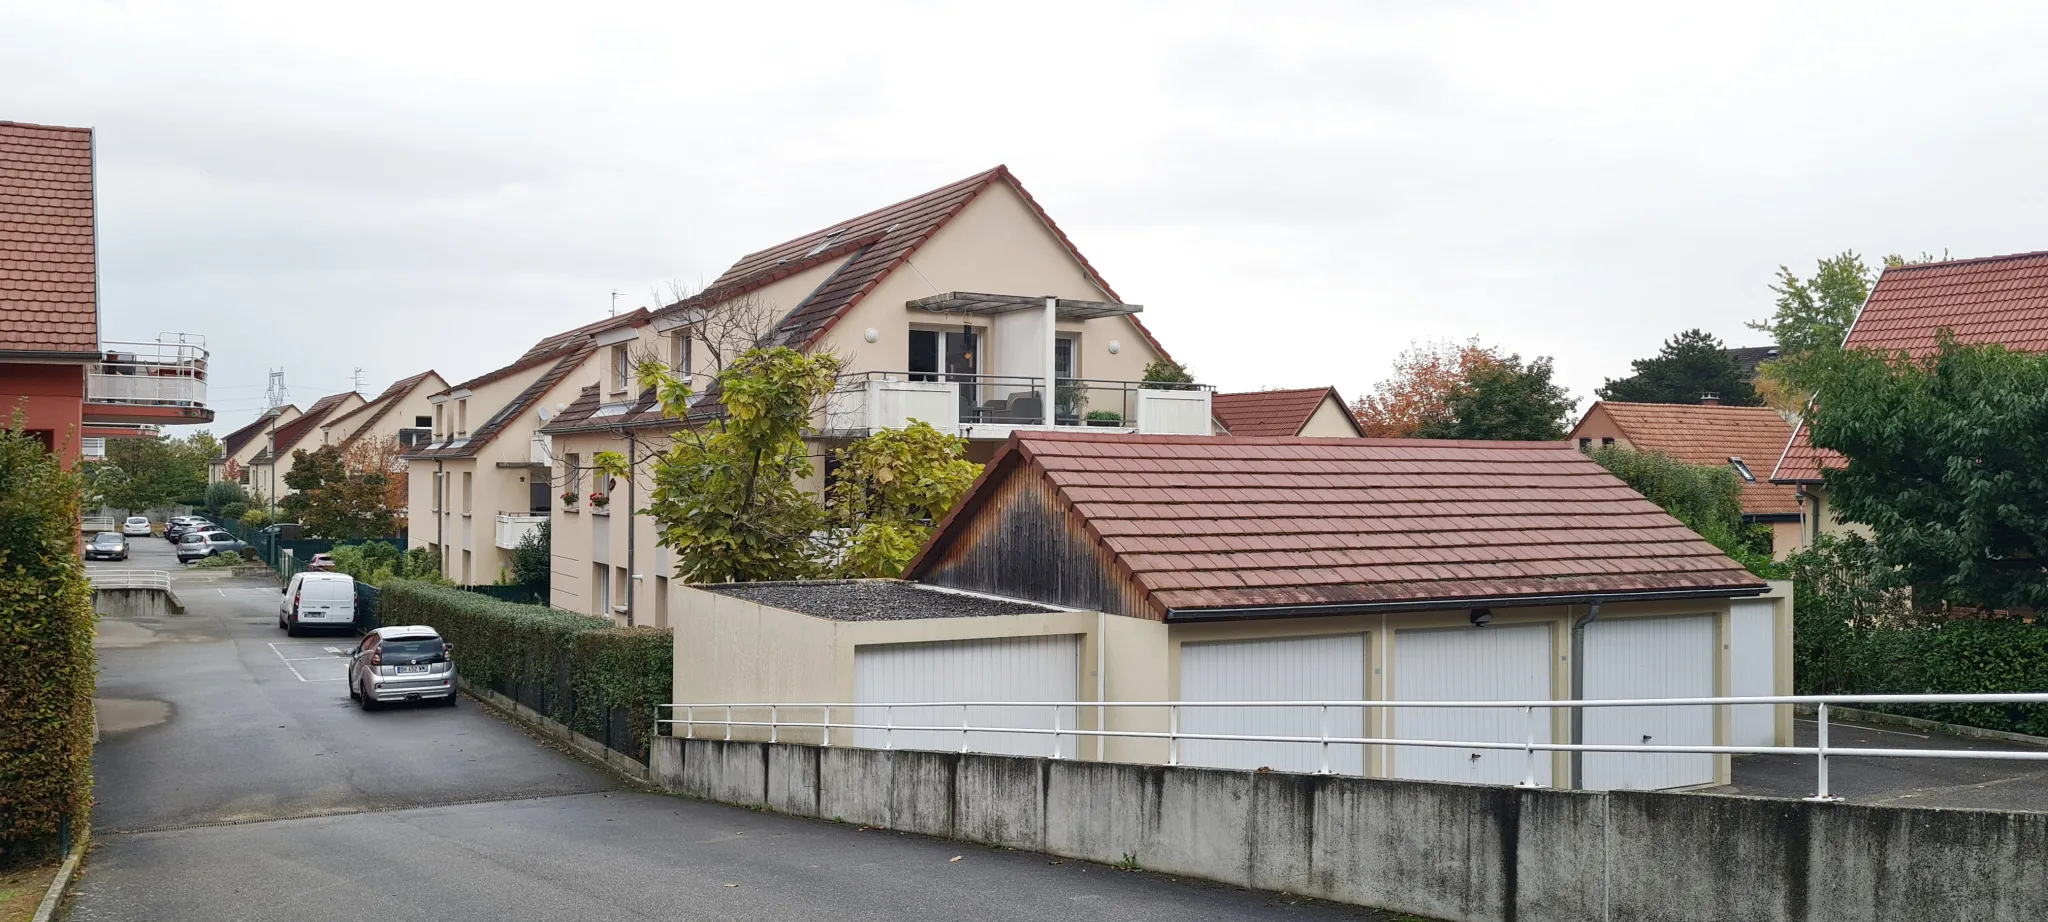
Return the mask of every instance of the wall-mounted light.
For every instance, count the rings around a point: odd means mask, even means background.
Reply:
[[[1493,615],[1490,609],[1481,608],[1471,610],[1470,615],[1470,620],[1474,627],[1484,627],[1490,624],[1493,619]]]
[[[1110,354],[1119,354],[1121,350],[1121,345],[1119,340],[1112,339],[1108,342],[1107,347]]]
[[[863,336],[865,340],[870,343],[874,343],[878,341],[879,337],[879,331],[874,328],[867,328],[864,332]]]

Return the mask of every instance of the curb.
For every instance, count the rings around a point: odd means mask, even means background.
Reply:
[[[75,875],[90,840],[88,836],[77,844],[61,866],[57,876],[52,882],[37,910],[31,917],[30,922],[50,922],[54,915],[71,881]]]
[[[652,784],[649,768],[625,755],[611,750],[599,742],[577,733],[560,723],[490,689],[477,686],[458,675],[458,688],[492,709],[548,737],[566,745],[578,755],[631,781],[643,785]]]
[[[2048,748],[2048,738],[1941,722],[1889,713],[1830,705],[1829,710],[1831,718],[1933,731],[1968,738],[2019,743]],[[1810,716],[1815,713],[1814,707],[1801,705],[1796,707],[1797,713]]]

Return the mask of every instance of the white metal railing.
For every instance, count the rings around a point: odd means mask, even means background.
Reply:
[[[1013,429],[1045,429],[1049,411],[1053,428],[1089,428],[1119,432],[1210,435],[1211,431],[1211,386],[1074,378],[1058,379],[1048,408],[1043,377],[894,371],[876,371],[844,374],[826,402],[826,431],[859,432],[902,427],[917,419],[951,434],[1003,437]]]
[[[169,572],[158,570],[90,570],[87,574],[93,589],[155,589],[167,591],[171,589],[171,578]]]
[[[1524,787],[1536,787],[1538,752],[1603,752],[1652,754],[1807,755],[1816,756],[1816,794],[1810,800],[1831,801],[1828,759],[1838,757],[1881,757],[2048,761],[2048,750],[1967,750],[1836,747],[1829,743],[1829,706],[1862,704],[2048,704],[2048,693],[2016,694],[1723,696],[1719,697],[1580,700],[1404,701],[994,701],[677,703],[656,705],[655,725],[684,728],[684,736],[697,739],[697,726],[723,728],[723,739],[731,740],[733,727],[767,728],[770,742],[777,742],[783,729],[817,730],[824,746],[832,746],[831,731],[882,731],[885,749],[893,749],[895,732],[959,733],[961,752],[968,752],[971,735],[990,733],[1051,736],[1050,758],[1067,758],[1061,738],[1078,737],[1166,740],[1168,751],[1166,765],[1180,765],[1180,743],[1198,741],[1317,744],[1322,752],[1320,773],[1329,774],[1331,746],[1420,747],[1520,751],[1525,757]],[[1819,729],[1815,746],[1672,745],[1539,742],[1537,712],[1588,708],[1772,705],[1813,705]],[[1526,731],[1521,741],[1336,736],[1330,732],[1332,708],[1360,710],[1450,708],[1520,709]],[[1192,708],[1319,708],[1322,732],[1317,736],[1190,733],[1181,731],[1181,711]],[[966,720],[969,708],[1050,709],[1052,727],[976,726]],[[1166,731],[1099,729],[1107,709],[1165,709]],[[893,717],[897,708],[959,708],[962,720],[944,725],[897,724]],[[1095,710],[1098,729],[1061,726],[1061,709]],[[832,719],[833,710],[882,710],[883,723]],[[788,711],[818,713],[815,720],[784,720]],[[765,719],[735,719],[735,711],[766,712]],[[718,717],[698,718],[699,709],[717,712]]]
[[[149,342],[102,342],[103,361],[88,367],[86,397],[89,402],[203,406],[206,402],[207,352],[203,338],[188,334],[165,334],[160,340]]]
[[[109,516],[83,516],[81,520],[81,533],[94,533],[112,531],[116,530],[117,524],[114,518]]]

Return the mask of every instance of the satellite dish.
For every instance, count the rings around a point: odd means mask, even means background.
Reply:
[[[541,423],[547,423],[552,414],[547,407],[542,406],[538,408],[538,417]]]

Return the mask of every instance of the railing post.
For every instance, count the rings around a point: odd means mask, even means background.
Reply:
[[[887,705],[885,708],[885,749],[893,750],[893,705]]]
[[[1053,746],[1052,759],[1057,760],[1062,759],[1062,749],[1060,737],[1061,723],[1060,716],[1060,709],[1058,705],[1052,705],[1052,728],[1053,732],[1052,736]]]
[[[1535,752],[1533,748],[1535,729],[1534,707],[1525,707],[1525,777],[1519,786],[1525,788],[1537,788],[1535,777]]]
[[[770,704],[770,726],[771,734],[770,743],[774,743],[778,742],[779,733],[778,706],[774,704]]]
[[[960,752],[964,754],[968,752],[968,706],[965,704],[961,704],[961,735]]]
[[[1179,710],[1178,705],[1169,705],[1169,725],[1168,730],[1169,752],[1168,765],[1179,765],[1178,733],[1178,718]]]
[[[1823,701],[1817,707],[1817,792],[1815,796],[1805,799],[1813,802],[1835,802],[1841,799],[1830,792],[1828,758],[1829,734],[1828,705]]]
[[[821,747],[830,747],[830,735],[831,723],[830,719],[831,709],[830,704],[822,708]]]
[[[686,739],[694,739],[694,705],[686,705]]]
[[[1320,733],[1321,737],[1320,750],[1321,765],[1319,773],[1324,774],[1330,774],[1329,745],[1330,727],[1329,708],[1326,703],[1320,707]]]
[[[730,704],[725,707],[724,739],[729,742],[732,738],[732,726],[733,708]]]

